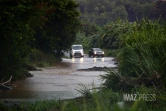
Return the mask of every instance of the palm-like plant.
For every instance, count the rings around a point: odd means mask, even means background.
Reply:
[[[119,72],[123,75],[128,76],[137,77],[141,75],[144,77],[155,78],[153,79],[158,79],[162,78],[163,82],[166,78],[165,74],[166,72],[165,68],[166,62],[166,35],[166,26],[162,25],[157,22],[153,22],[149,20],[141,20],[143,21],[133,23],[136,25],[132,25],[132,31],[126,35],[121,37],[120,39],[121,43],[121,47],[122,47],[118,57],[118,60],[120,60],[119,65]]]

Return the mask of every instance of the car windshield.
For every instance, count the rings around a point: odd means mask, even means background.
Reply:
[[[97,51],[101,51],[101,49],[99,48],[95,48],[92,50]]]
[[[82,46],[72,46],[73,51],[74,50],[78,50],[82,49]]]

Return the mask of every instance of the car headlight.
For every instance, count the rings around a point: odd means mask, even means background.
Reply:
[[[96,54],[96,51],[93,53]]]
[[[104,51],[101,53],[104,54]]]

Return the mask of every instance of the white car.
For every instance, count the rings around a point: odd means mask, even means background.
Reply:
[[[75,45],[72,45],[70,51],[70,57],[84,57],[84,55],[83,46],[79,44]]]

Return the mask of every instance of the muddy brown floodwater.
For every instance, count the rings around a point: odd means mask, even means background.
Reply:
[[[85,69],[95,67],[116,67],[116,66],[112,60],[113,58],[109,57],[99,58],[91,58],[85,57],[83,58],[63,59],[62,61],[54,65],[56,66],[50,67],[42,68],[41,67],[42,71],[30,71],[31,74],[34,74],[34,76],[30,78],[28,78],[24,80],[19,84],[11,90],[1,91],[0,89],[0,98],[1,100],[20,101],[26,101],[39,100],[48,99],[46,100],[55,99],[67,99],[77,97],[81,95],[76,89],[82,88],[78,85],[80,83],[86,85],[84,86],[90,87],[94,86],[99,87],[102,82],[100,78],[100,75],[107,73],[103,71],[78,71],[78,69]]]

